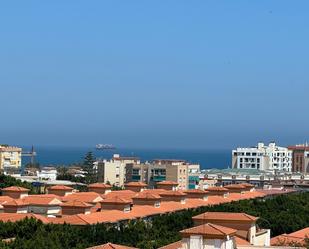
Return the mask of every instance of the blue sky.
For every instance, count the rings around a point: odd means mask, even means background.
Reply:
[[[309,56],[308,1],[263,0],[255,1],[180,1],[94,1],[33,1],[4,1],[0,3],[0,96],[1,102],[0,143],[50,145],[92,145],[98,143],[112,143],[120,147],[151,148],[228,148],[244,145],[252,145],[261,140],[275,140],[284,145],[309,141],[308,128]]]

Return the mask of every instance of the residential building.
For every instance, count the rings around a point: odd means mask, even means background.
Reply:
[[[88,191],[91,192],[95,192],[101,194],[105,194],[111,191],[112,186],[108,184],[102,183],[92,183],[94,184],[89,184],[88,187]]]
[[[182,240],[160,248],[161,249],[203,249],[207,248],[211,249],[218,248],[224,249],[247,248],[268,248],[270,244],[270,230],[258,229],[256,225],[256,220],[259,218],[242,213],[209,212],[193,217],[195,226],[191,228],[180,231]]]
[[[83,214],[90,214],[92,205],[82,201],[78,200],[71,200],[67,202],[61,204],[62,214],[62,215],[66,215]]]
[[[123,157],[118,154],[114,154],[112,159],[108,160],[105,160],[97,162],[98,172],[98,180],[101,182],[108,183],[112,185],[119,186],[123,186],[126,181],[126,169],[127,165],[131,165],[129,166],[140,164],[140,159],[137,157]]]
[[[57,179],[57,169],[53,167],[45,167],[41,169],[42,170],[36,172],[37,175],[39,179],[44,180],[49,180],[53,181]]]
[[[306,241],[309,237],[309,227],[307,227],[305,228],[289,234],[282,234],[275,237],[271,238],[270,242],[272,246],[306,246]]]
[[[0,145],[0,171],[13,170],[19,170],[21,166],[22,156],[22,149],[18,147],[8,146],[4,145]]]
[[[140,164],[132,163],[127,163],[125,169],[126,171],[125,176],[126,182],[147,182],[148,180],[148,165],[139,163]]]
[[[147,188],[147,184],[146,184],[142,182],[130,182],[125,184],[125,189],[128,190],[135,192],[140,192]]]
[[[61,205],[62,204],[61,199],[55,195],[51,194],[53,195],[30,195],[23,198],[22,200],[27,204],[28,208],[27,212],[30,213],[45,215],[52,217],[56,216],[61,210],[60,204]]]
[[[8,201],[8,202],[2,204],[4,213],[27,213],[28,211],[28,204],[21,199],[13,199],[12,201]]]
[[[178,189],[183,190],[189,189],[188,188],[189,179],[188,174],[188,169],[189,165],[185,160],[165,159],[155,159],[152,164],[155,165],[153,168],[155,167],[157,171],[157,173],[162,173],[160,181],[158,177],[156,182],[163,181],[173,181],[178,183]],[[155,169],[151,169],[151,174],[153,179],[156,172]],[[164,168],[165,170],[165,176],[164,173]],[[161,169],[160,171],[158,170]]]
[[[210,223],[230,228],[237,230],[237,236],[248,241],[251,245],[260,246],[270,246],[270,229],[259,229],[256,224],[258,217],[251,216],[245,213],[240,213],[218,212],[207,212],[193,217],[193,221],[195,225],[198,225]]]
[[[22,197],[28,196],[28,192],[31,190],[21,187],[15,186],[11,186],[2,189],[2,195],[4,196],[8,196],[12,198],[17,199],[24,198]]]
[[[54,185],[56,186],[52,186],[48,188],[48,194],[52,194],[60,196],[66,196],[73,193],[73,188],[68,186],[60,185]]]
[[[200,178],[200,165],[198,164],[188,164],[188,189],[197,189],[199,188]]]
[[[292,151],[292,171],[295,172],[299,173],[308,174],[309,172],[309,145],[307,144],[299,144],[301,145],[289,146],[288,149]]]
[[[166,179],[166,165],[160,164],[158,164],[153,162],[148,164],[147,163],[148,169],[147,173],[148,173],[147,179],[148,185],[150,188],[154,188],[157,184],[159,182],[165,181]]]
[[[238,148],[232,151],[232,164],[233,168],[242,169],[253,169],[262,170],[279,171],[292,172],[292,152],[288,148],[282,147],[277,146],[274,142],[270,142],[268,146],[264,145],[264,143],[258,143],[257,147],[245,148]]]

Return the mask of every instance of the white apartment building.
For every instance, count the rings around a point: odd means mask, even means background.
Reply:
[[[0,145],[0,170],[4,170],[6,168],[15,168],[17,169],[21,167],[21,155],[22,149],[18,147],[7,146],[5,145]]]
[[[292,172],[292,151],[288,150],[288,148],[282,147],[277,146],[274,142],[270,142],[268,146],[263,143],[258,143],[257,147],[245,148],[238,148],[232,151],[232,164],[233,168],[244,169],[270,170],[273,171],[277,170],[281,171]]]

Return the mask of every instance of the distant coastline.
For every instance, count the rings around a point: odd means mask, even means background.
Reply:
[[[36,161],[43,165],[68,165],[81,162],[86,152],[92,151],[96,157],[110,159],[114,153],[126,156],[136,156],[140,157],[142,161],[149,161],[158,158],[183,159],[193,163],[199,163],[202,169],[216,168],[220,169],[227,168],[231,165],[231,150],[225,149],[190,149],[186,150],[182,149],[132,149],[126,148],[114,150],[96,150],[95,147],[74,147],[40,146],[36,146],[35,149],[37,153]],[[23,158],[23,165],[27,163],[29,159],[27,158]],[[24,150],[30,149],[29,146],[22,146]]]

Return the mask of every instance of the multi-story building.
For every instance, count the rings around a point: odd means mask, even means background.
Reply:
[[[121,157],[120,155],[116,154],[115,154],[111,160],[105,160],[97,162],[98,181],[107,183],[107,182],[113,185],[119,186],[123,186],[126,181],[126,169],[127,165],[129,165],[128,167],[133,165],[140,164],[140,159],[136,157]]]
[[[19,169],[21,166],[21,157],[22,149],[17,147],[8,146],[0,145],[0,169],[1,171],[5,171],[6,169],[10,170],[11,169]]]
[[[195,189],[199,188],[200,176],[200,165],[198,164],[188,164],[188,189]]]
[[[232,151],[232,162],[233,168],[244,169],[256,169],[261,170],[282,171],[291,172],[292,168],[292,152],[288,148],[276,146],[277,145],[273,142],[267,146],[262,143],[258,143],[257,147],[245,148],[238,148]]]
[[[166,165],[153,163],[149,163],[148,165],[147,163],[148,169],[148,173],[147,182],[149,187],[151,188],[155,187],[157,182],[165,181],[166,179]]]
[[[309,145],[307,144],[300,144],[302,145],[289,146],[288,149],[292,151],[292,171],[306,174],[309,173]]]
[[[126,164],[126,174],[125,176],[127,184],[129,182],[148,182],[148,165],[146,164],[138,164],[128,163],[130,164]]]
[[[169,181],[173,181],[178,183],[178,189],[183,190],[188,189],[188,166],[187,162],[183,160],[163,159],[157,159],[153,161],[155,162],[154,163],[158,165],[165,165],[166,173],[166,178],[165,180]]]

